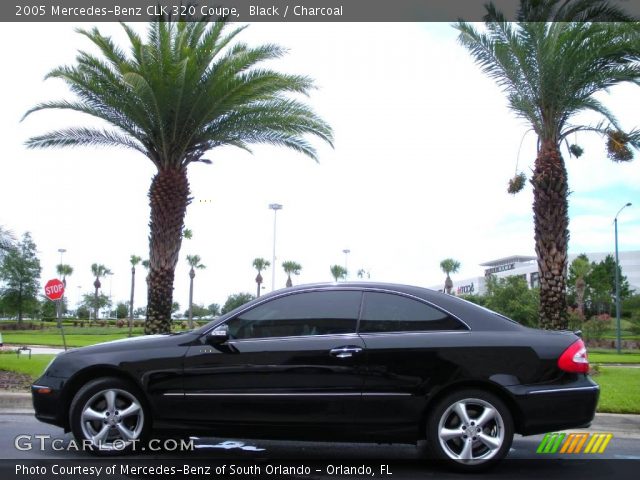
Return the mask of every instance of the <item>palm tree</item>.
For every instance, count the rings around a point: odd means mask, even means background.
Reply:
[[[62,276],[62,282],[65,288],[66,288],[66,277],[72,275],[73,273],[73,269],[70,265],[66,264],[60,264],[56,265],[56,271],[58,275]]]
[[[285,261],[281,264],[287,276],[286,288],[292,287],[291,274],[299,275],[302,268],[300,264],[294,261]]]
[[[458,273],[460,266],[460,262],[455,260],[451,258],[446,258],[440,262],[440,267],[442,271],[446,274],[446,278],[444,286],[444,290],[447,294],[451,294],[451,291],[453,287],[453,283],[450,277],[450,273]]]
[[[255,280],[257,284],[257,297],[260,297],[261,289],[261,285],[263,281],[263,277],[261,276],[261,272],[270,266],[270,262],[262,258],[255,258],[253,261],[253,266],[257,271],[258,273]]]
[[[193,305],[193,283],[195,275],[195,269],[203,269],[207,267],[199,262],[201,262],[201,257],[198,255],[187,255],[187,262],[191,268],[189,274],[190,280],[189,303],[189,313],[188,320],[190,329],[193,329],[192,311]]]
[[[111,274],[111,272],[108,268],[101,264],[95,263],[91,265],[91,269],[92,273],[95,277],[94,286],[95,290],[94,297],[94,320],[98,321],[99,290],[101,286],[100,278],[104,277],[106,275]]]
[[[146,41],[127,25],[122,25],[130,43],[130,49],[122,49],[96,29],[78,31],[92,42],[102,54],[96,56],[83,51],[78,53],[75,65],[56,68],[47,77],[65,80],[78,99],[42,103],[29,110],[24,117],[42,109],[62,109],[78,111],[102,120],[113,129],[86,127],[59,129],[27,140],[27,147],[34,148],[86,146],[119,146],[135,150],[148,158],[157,170],[149,188],[150,214],[148,294],[146,333],[170,332],[174,276],[182,240],[185,213],[191,199],[187,172],[189,165],[197,162],[212,163],[203,156],[216,147],[234,146],[250,151],[250,144],[262,143],[288,147],[317,160],[316,149],[307,141],[310,135],[332,144],[332,130],[310,107],[297,98],[298,94],[307,95],[314,87],[312,80],[304,76],[276,72],[262,64],[285,55],[284,48],[271,44],[255,47],[233,41],[245,27],[228,29],[225,20],[173,18],[150,23]]]
[[[575,278],[575,283],[576,301],[578,313],[580,320],[584,320],[584,299],[587,285],[586,280],[587,277],[591,271],[591,265],[587,256],[583,254],[576,257],[570,266],[570,273],[571,277]]]
[[[330,270],[335,282],[338,282],[339,279],[345,279],[347,276],[347,271],[343,266],[339,265],[334,265],[330,267]]]
[[[636,20],[618,6],[614,5],[608,0],[520,0],[520,5],[516,14],[516,21],[521,22],[543,22],[550,21],[557,22],[588,21],[601,22],[632,21]],[[494,4],[490,3],[486,6],[488,14],[484,16],[484,21],[502,21],[502,14],[496,10]]]
[[[130,262],[132,266],[131,271],[131,289],[129,311],[129,337],[133,336],[132,335],[133,318],[134,306],[134,302],[135,280],[136,267],[142,260],[142,258],[136,255],[130,255]]]
[[[66,264],[59,264],[55,266],[58,275],[62,276],[62,283],[66,291],[66,277],[72,275],[74,269],[70,265]],[[63,311],[63,301],[64,296],[58,301],[57,308],[58,318],[60,318]]]
[[[0,259],[2,258],[5,252],[6,252],[15,245],[15,239],[13,233],[9,230],[5,229],[4,227],[0,226]]]
[[[581,131],[598,132],[606,138],[610,158],[615,161],[627,161],[633,157],[629,145],[638,148],[640,144],[640,131],[623,132],[612,113],[593,95],[619,83],[636,81],[640,74],[640,43],[637,23],[571,22],[520,22],[516,24],[505,22],[495,8],[490,16],[494,21],[486,22],[486,32],[482,33],[469,24],[460,21],[456,26],[460,33],[459,40],[467,48],[486,74],[493,78],[505,91],[511,108],[517,116],[525,120],[538,137],[538,150],[532,177],[535,244],[540,282],[539,324],[544,328],[563,329],[567,327],[566,288],[567,247],[569,234],[567,170],[559,146],[571,135]],[[604,121],[596,125],[573,124],[569,121],[585,110],[602,115]],[[541,18],[549,13],[529,12],[535,18]],[[539,0],[530,4],[559,3]]]

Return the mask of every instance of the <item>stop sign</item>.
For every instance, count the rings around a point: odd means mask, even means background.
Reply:
[[[64,286],[63,282],[58,279],[51,279],[46,283],[44,288],[46,297],[52,300],[59,300],[64,294]]]

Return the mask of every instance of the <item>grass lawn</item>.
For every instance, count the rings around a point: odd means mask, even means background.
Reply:
[[[612,351],[608,352],[604,351],[588,351],[589,362],[593,364],[610,363],[633,363],[640,364],[640,352],[626,353],[624,352],[619,355]]]
[[[14,331],[3,332],[4,344],[30,345],[63,346],[62,338],[59,331],[41,330],[43,331],[31,331],[27,332],[21,331],[14,332]],[[109,334],[73,333],[69,332],[65,328],[65,335],[67,346],[74,347],[86,346],[117,339],[127,338],[128,334],[127,330],[118,332],[112,329]],[[77,329],[67,329],[71,331]]]
[[[617,413],[627,413],[640,414],[640,368],[608,367],[601,366],[600,373],[593,378],[601,386],[601,393],[598,408],[598,412]]]
[[[31,359],[29,359],[28,355],[2,354],[0,357],[0,370],[4,370],[27,374],[34,379],[38,378],[55,355],[42,354],[32,355]]]

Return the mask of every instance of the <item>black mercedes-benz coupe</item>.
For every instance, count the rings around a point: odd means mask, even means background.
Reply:
[[[527,435],[588,425],[593,420],[600,388],[588,377],[588,362],[584,342],[572,332],[545,331],[527,328],[500,315],[456,297],[418,287],[378,283],[339,283],[308,285],[277,291],[252,301],[198,329],[178,334],[149,336],[109,342],[72,350],[58,355],[32,387],[33,401],[37,419],[64,428],[97,453],[110,454],[151,437],[153,431],[209,434],[225,437],[414,443],[425,439],[433,457],[463,468],[473,469],[489,466],[507,455],[515,433]]]

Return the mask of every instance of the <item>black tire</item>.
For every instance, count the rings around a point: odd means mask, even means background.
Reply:
[[[135,385],[123,379],[112,377],[106,377],[93,380],[84,385],[76,394],[71,404],[69,413],[70,427],[79,446],[86,445],[83,449],[99,456],[119,455],[142,450],[150,430],[151,418],[143,395]]]
[[[430,457],[458,470],[467,471],[479,471],[490,467],[505,457],[508,453],[513,440],[514,430],[511,413],[502,400],[492,393],[477,389],[467,389],[454,392],[441,399],[430,412],[426,426],[426,435]]]

